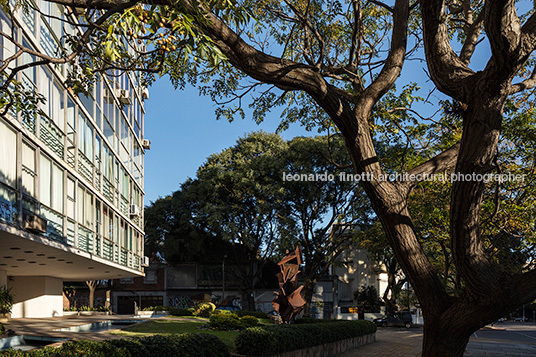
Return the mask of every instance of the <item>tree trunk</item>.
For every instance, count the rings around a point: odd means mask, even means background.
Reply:
[[[92,280],[94,281],[86,281],[86,283],[89,289],[89,298],[88,307],[90,308],[94,308],[94,297],[96,289],[98,285],[98,281],[96,280]]]
[[[315,316],[311,316],[311,312],[312,298],[316,282],[306,278],[304,282],[302,291],[302,295],[306,302],[306,303],[303,310],[303,315],[307,317],[313,317]]]
[[[241,294],[242,306],[242,310],[253,311],[255,311],[255,302],[253,294],[253,289],[249,288],[245,288],[247,289],[242,290]]]
[[[465,336],[456,335],[452,333],[447,333],[450,329],[439,321],[427,320],[424,326],[424,331],[422,353],[423,357],[427,356],[434,357],[438,356],[445,357],[454,357],[463,356],[468,342],[471,335]]]

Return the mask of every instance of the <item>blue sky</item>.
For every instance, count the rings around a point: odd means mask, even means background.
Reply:
[[[146,114],[145,119],[145,137],[151,141],[151,150],[145,154],[145,205],[176,190],[189,177],[195,177],[196,172],[208,156],[235,144],[237,139],[252,131],[262,130],[274,133],[280,121],[277,111],[259,125],[246,116],[244,120],[238,119],[230,123],[225,120],[216,120],[214,112],[216,107],[209,97],[200,96],[197,89],[189,86],[183,91],[174,89],[166,77],[158,79],[149,89],[151,97],[145,103]],[[417,82],[422,89],[418,94],[425,98],[433,86],[424,69],[425,63],[421,60],[409,60],[405,63],[401,76],[396,85],[399,90],[409,82]],[[471,64],[472,70],[481,70],[489,57],[488,43],[478,46]],[[296,122],[286,131],[280,134],[284,139],[289,140],[296,136],[313,135],[317,132],[308,132]],[[431,105],[417,104],[415,108],[423,115],[430,115],[437,110],[437,106]],[[446,97],[436,90],[429,99],[433,102]],[[421,51],[416,55],[421,59],[425,56]],[[413,45],[411,39],[408,48]]]
[[[252,131],[263,130],[269,132],[274,132],[279,124],[279,115],[275,114],[259,126],[251,119],[238,119],[230,123],[225,120],[216,120],[214,112],[215,106],[209,97],[199,96],[196,88],[188,87],[183,91],[175,90],[167,78],[161,78],[149,88],[150,98],[145,101],[146,114],[145,119],[145,137],[151,141],[151,149],[145,154],[145,205],[178,189],[180,184],[190,177],[194,177],[199,166],[203,164],[208,156],[230,146],[234,145],[237,139]],[[312,135],[295,123],[291,128],[280,135],[287,140],[299,135]]]

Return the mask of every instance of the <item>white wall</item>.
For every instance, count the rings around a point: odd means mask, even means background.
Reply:
[[[35,318],[63,316],[63,280],[49,277],[27,277],[17,276],[8,281],[8,287],[12,288],[11,292],[14,296],[15,303],[12,310],[12,318]]]

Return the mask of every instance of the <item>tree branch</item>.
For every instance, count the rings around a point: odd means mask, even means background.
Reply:
[[[440,91],[463,103],[471,96],[470,92],[471,86],[468,85],[468,81],[474,73],[456,54],[453,50],[450,44],[444,0],[420,0],[420,4],[424,31],[424,44],[427,63],[431,78]]]
[[[415,175],[415,177],[423,177],[420,181],[415,180],[413,181],[405,181],[404,184],[405,188],[408,190],[420,182],[426,179],[426,177],[432,175],[444,172],[444,171],[455,167],[460,147],[460,143],[458,142],[448,149],[429,160],[423,163],[408,171],[408,175]]]

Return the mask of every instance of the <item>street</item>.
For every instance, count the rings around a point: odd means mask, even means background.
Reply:
[[[471,338],[466,351],[465,356],[477,357],[486,356],[491,356],[495,357],[504,356],[523,357],[532,356],[536,356],[536,323],[505,322],[492,326],[488,326],[476,332]],[[413,328],[409,329],[401,328],[388,328],[378,328],[376,335],[376,342],[370,345],[351,350],[338,355],[338,357],[351,357],[355,356],[365,357],[369,356],[402,357],[414,357],[420,355],[422,340],[422,328]]]

